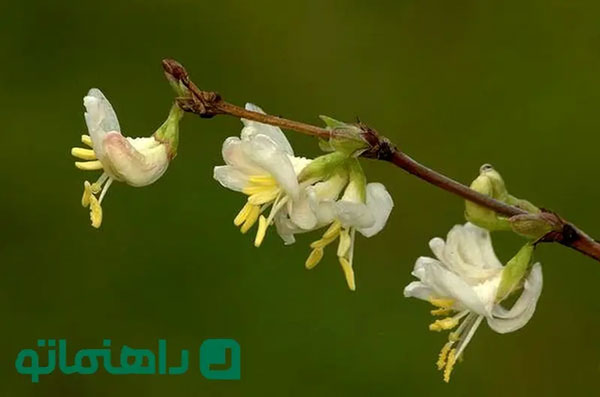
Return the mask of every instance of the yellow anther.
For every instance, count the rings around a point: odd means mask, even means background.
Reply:
[[[432,331],[437,331],[439,332],[443,330],[448,330],[453,328],[457,326],[459,321],[457,318],[451,317],[445,317],[447,318],[437,320],[433,323],[429,325],[429,329]]]
[[[447,384],[450,380],[450,376],[452,372],[456,359],[455,355],[456,353],[456,349],[452,349],[448,354],[447,360],[444,372],[444,380]]]
[[[93,228],[98,228],[101,226],[102,220],[102,209],[96,197],[92,195],[90,198],[90,216]]]
[[[252,184],[260,185],[265,186],[275,186],[278,184],[276,180],[273,177],[269,176],[251,176],[248,181]]]
[[[254,244],[256,248],[257,247],[260,247],[265,237],[268,226],[267,218],[262,215],[260,215],[258,228]]]
[[[89,182],[85,180],[84,185],[84,190],[81,202],[83,207],[88,207],[90,204],[90,199],[92,195],[91,186]]]
[[[94,151],[90,149],[86,149],[77,147],[75,147],[71,149],[71,154],[75,157],[79,158],[83,160],[95,160],[97,159]]]
[[[351,247],[351,240],[350,235],[348,229],[342,229],[342,230],[339,235],[339,242],[337,251],[337,255],[340,257],[345,257]]]
[[[447,342],[443,347],[440,352],[438,360],[436,364],[438,369],[438,370],[442,370],[446,365],[448,355],[453,344],[453,342]]]
[[[332,242],[337,238],[337,235],[334,236],[329,238],[324,238],[315,241],[310,244],[310,247],[314,249],[319,248],[323,248]]]
[[[311,251],[311,252],[305,263],[305,267],[310,270],[311,269],[315,267],[321,260],[323,256],[324,252],[323,248],[316,248]]]
[[[436,298],[430,297],[429,300],[430,303],[438,308],[449,309],[453,306],[454,302],[455,302],[454,299],[448,298]]]
[[[279,189],[270,189],[261,187],[259,192],[254,193],[250,193],[248,200],[251,204],[256,205],[260,205],[274,201],[279,193]],[[244,189],[244,193],[249,194],[245,192],[248,189]]]
[[[253,205],[249,203],[246,203],[234,219],[233,223],[234,222],[235,226],[239,226],[243,223],[244,223],[250,213],[252,209]]]
[[[450,332],[448,338],[450,342],[457,342],[460,338],[460,334],[457,332]]]
[[[342,257],[339,257],[339,261],[341,265],[344,272],[347,283],[348,286],[350,290],[355,291],[356,287],[355,282],[354,272],[352,267],[347,259]]]
[[[83,170],[98,170],[103,169],[102,163],[98,160],[94,160],[96,161],[75,162],[75,166],[80,169]]]
[[[431,310],[430,313],[435,316],[447,316],[451,314],[452,313],[452,309],[439,308],[437,309]]]
[[[260,209],[258,206],[252,205],[251,204],[251,208],[243,224],[240,229],[240,230],[244,235],[256,222],[260,214]]]
[[[82,135],[81,138],[81,142],[90,147],[93,147],[93,144],[90,136],[88,135]]]
[[[323,239],[328,239],[337,237],[339,234],[342,226],[340,222],[336,220],[331,225],[323,235]]]

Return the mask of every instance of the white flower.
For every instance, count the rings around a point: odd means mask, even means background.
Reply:
[[[393,201],[383,184],[377,183],[366,183],[362,170],[357,159],[350,159],[348,163],[348,171],[346,175],[340,171],[327,180],[307,188],[311,207],[317,216],[319,226],[331,225],[320,239],[311,244],[312,251],[304,265],[309,269],[314,268],[323,257],[325,247],[339,238],[337,253],[338,259],[343,270],[349,289],[354,291],[356,287],[353,266],[353,259],[356,231],[367,237],[371,237],[381,231],[385,225],[393,207]],[[337,199],[345,185],[345,189],[341,199]]]
[[[303,193],[297,177],[310,160],[295,156],[291,146],[280,128],[253,121],[242,119],[244,126],[240,137],[230,137],[225,140],[222,150],[222,155],[226,165],[214,167],[214,178],[223,186],[232,190],[242,192],[248,196],[247,202],[234,220],[234,224],[240,227],[242,233],[246,233],[258,220],[259,224],[255,242],[256,247],[261,245],[269,225],[273,223],[277,216],[287,213],[296,226],[305,229],[312,229],[316,223],[316,218],[309,207],[308,201],[300,199]],[[245,108],[256,112],[265,113],[254,104],[247,104]],[[261,214],[270,208],[268,217]]]
[[[436,321],[429,326],[430,330],[438,331],[452,329],[460,323],[456,331],[450,333],[449,340],[442,349],[437,364],[440,370],[444,369],[444,380],[448,382],[455,362],[463,353],[484,317],[491,329],[499,333],[513,332],[524,326],[531,318],[535,310],[537,301],[541,293],[543,281],[541,265],[537,263],[533,266],[523,285],[523,291],[512,307],[506,310],[500,303],[497,294],[502,278],[503,267],[493,251],[489,232],[470,223],[454,226],[448,234],[446,242],[440,238],[431,239],[429,246],[437,258],[421,257],[417,260],[412,274],[420,280],[412,282],[405,288],[404,295],[428,301],[438,308],[430,312],[434,315],[443,315],[456,314]]]
[[[83,101],[86,109],[85,118],[88,129],[90,135],[82,135],[82,142],[93,149],[73,148],[71,152],[73,156],[86,161],[79,161],[75,162],[76,167],[83,170],[102,170],[103,172],[99,179],[92,184],[85,180],[82,202],[83,207],[90,207],[92,224],[96,228],[100,227],[102,220],[102,212],[101,203],[113,181],[123,182],[135,187],[145,186],[154,182],[163,175],[168,166],[170,158],[169,149],[166,143],[160,142],[153,137],[139,138],[129,138],[122,135],[117,117],[112,107],[100,90],[96,89],[91,89]],[[95,196],[100,192],[99,199]]]

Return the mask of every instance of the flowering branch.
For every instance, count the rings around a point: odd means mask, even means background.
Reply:
[[[574,225],[553,212],[543,211],[538,215],[518,206],[511,205],[481,193],[417,162],[399,149],[390,141],[376,131],[361,123],[358,126],[368,147],[360,156],[386,161],[435,186],[492,211],[514,223],[531,221],[547,228],[544,233],[536,242],[556,242],[576,250],[600,262],[600,244]],[[177,103],[184,111],[195,114],[203,118],[210,118],[222,114],[259,122],[299,132],[326,140],[331,139],[336,131],[304,123],[245,109],[227,102],[216,92],[200,90],[191,80],[185,68],[175,60],[165,59],[162,63],[167,78],[183,95],[177,99]]]

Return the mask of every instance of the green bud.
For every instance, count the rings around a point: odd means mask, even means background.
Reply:
[[[327,129],[331,132],[329,141],[321,141],[320,146],[323,151],[337,151],[346,154],[346,156],[358,156],[365,150],[369,148],[369,144],[363,139],[362,135],[363,131],[359,126],[342,122],[326,116],[319,116],[325,122]]]
[[[498,302],[499,302],[505,299],[513,292],[519,289],[522,285],[532,264],[533,260],[534,245],[527,242],[519,251],[506,265],[503,269],[500,284],[497,291],[496,298]]]
[[[168,145],[169,159],[176,157],[179,140],[179,123],[185,113],[177,104],[173,104],[166,121],[160,126],[154,134],[154,137],[157,141],[162,142]]]
[[[560,225],[557,225],[554,221],[554,214],[544,213],[535,214],[526,214],[513,216],[509,220],[513,231],[522,236],[533,240],[537,240],[554,230],[560,231]]]
[[[480,169],[480,174],[471,184],[471,189],[505,203],[511,205],[521,208],[528,212],[536,214],[542,212],[527,200],[519,199],[509,194],[502,176],[489,164],[484,164]],[[491,231],[509,231],[514,229],[511,223],[506,217],[500,216],[494,211],[469,201],[465,201],[465,218],[470,222]]]
[[[304,182],[309,181],[312,183],[329,178],[331,176],[341,167],[343,167],[348,160],[348,156],[342,152],[334,151],[334,152],[317,157],[306,166],[300,173],[298,177],[299,182]]]

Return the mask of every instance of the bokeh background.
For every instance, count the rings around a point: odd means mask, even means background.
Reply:
[[[0,215],[1,224],[0,331],[0,392],[1,396],[326,395],[598,395],[600,380],[599,264],[561,246],[541,246],[536,256],[544,265],[545,286],[535,317],[522,331],[500,336],[482,325],[447,386],[433,365],[447,336],[427,331],[429,305],[401,296],[416,257],[429,254],[427,242],[462,221],[463,202],[386,164],[363,161],[370,180],[384,182],[396,201],[387,229],[372,239],[358,238],[356,254],[357,293],[348,292],[332,248],[318,267],[309,273],[302,266],[316,233],[300,237],[295,245],[286,247],[273,232],[259,250],[231,224],[244,199],[212,181],[212,167],[222,163],[219,149],[225,137],[240,133],[240,120],[224,117],[206,121],[190,115],[183,120],[179,154],[164,177],[151,187],[136,189],[114,184],[104,203],[104,223],[100,231],[90,227],[88,211],[80,206],[83,181],[97,177],[75,169],[69,152],[84,131],[82,97],[91,86],[100,87],[113,102],[126,135],[148,136],[165,119],[173,95],[162,75],[160,59],[173,56],[184,64],[201,87],[219,91],[233,103],[255,102],[272,113],[317,124],[319,113],[350,121],[357,117],[385,134],[416,159],[467,183],[476,176],[480,165],[489,161],[503,174],[512,193],[563,214],[594,236],[600,236],[598,161],[600,121],[600,6],[594,1],[457,1],[182,1],[41,1],[3,2],[0,15],[0,98],[2,127]],[[188,375],[179,376],[50,375],[35,384],[15,372],[14,361],[19,350],[34,346],[37,338],[66,338],[73,348],[99,347],[103,338],[112,338],[114,346],[154,347],[158,338],[167,338],[170,348],[196,350],[204,338],[233,337],[242,345],[242,381],[234,382],[204,380],[193,361]],[[312,157],[320,154],[314,139],[291,132],[288,136],[299,153]],[[506,261],[520,246],[518,237],[497,235],[497,254]]]

